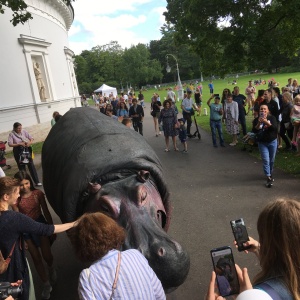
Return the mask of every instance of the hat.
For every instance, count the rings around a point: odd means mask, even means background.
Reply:
[[[245,291],[240,294],[239,295],[236,300],[253,300],[251,299],[260,300],[271,300],[272,298],[265,292],[261,290],[255,289],[250,289]]]
[[[185,119],[184,118],[180,118],[179,120],[178,118],[178,122],[182,121],[185,125]]]
[[[216,96],[213,98],[220,100],[220,96]]]

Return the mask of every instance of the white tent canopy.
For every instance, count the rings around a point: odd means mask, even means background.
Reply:
[[[110,93],[113,93],[113,96],[117,96],[117,89],[115,87],[111,87],[105,84],[104,84],[93,92],[97,93],[102,92],[102,95],[105,96],[109,96]]]

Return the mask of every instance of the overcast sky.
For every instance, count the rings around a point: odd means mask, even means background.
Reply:
[[[149,43],[150,40],[156,40],[161,38],[160,28],[166,20],[162,14],[166,9],[166,0],[77,0],[72,3],[75,14],[75,19],[69,33],[70,48],[78,55],[83,50],[89,50],[94,46],[107,44],[111,41],[117,41],[123,48],[140,43]]]

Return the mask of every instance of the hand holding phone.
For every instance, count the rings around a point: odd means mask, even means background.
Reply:
[[[210,251],[214,269],[216,276],[217,283],[220,295],[224,297],[231,295],[238,294],[240,289],[238,277],[233,257],[232,250],[229,246],[213,249]]]
[[[247,231],[243,218],[241,218],[236,220],[230,221],[230,222],[233,234],[238,247],[238,251],[240,252],[251,248],[251,245],[247,246],[244,246],[244,243],[248,241],[249,241],[249,237]]]

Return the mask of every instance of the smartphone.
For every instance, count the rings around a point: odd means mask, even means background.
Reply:
[[[260,112],[259,116],[262,118],[264,118],[264,113],[262,112]]]
[[[214,97],[219,97],[219,94],[214,94]]]
[[[240,289],[239,284],[238,278],[236,270],[233,256],[231,247],[226,246],[219,248],[213,249],[210,251],[213,264],[214,270],[216,274],[216,279],[220,295],[224,297],[226,296],[238,294]]]
[[[251,244],[250,246],[245,246],[242,244],[248,241],[249,241],[249,237],[247,231],[243,218],[241,218],[236,220],[230,221],[230,223],[235,240],[237,242],[238,250],[240,252],[248,249],[251,248]]]

